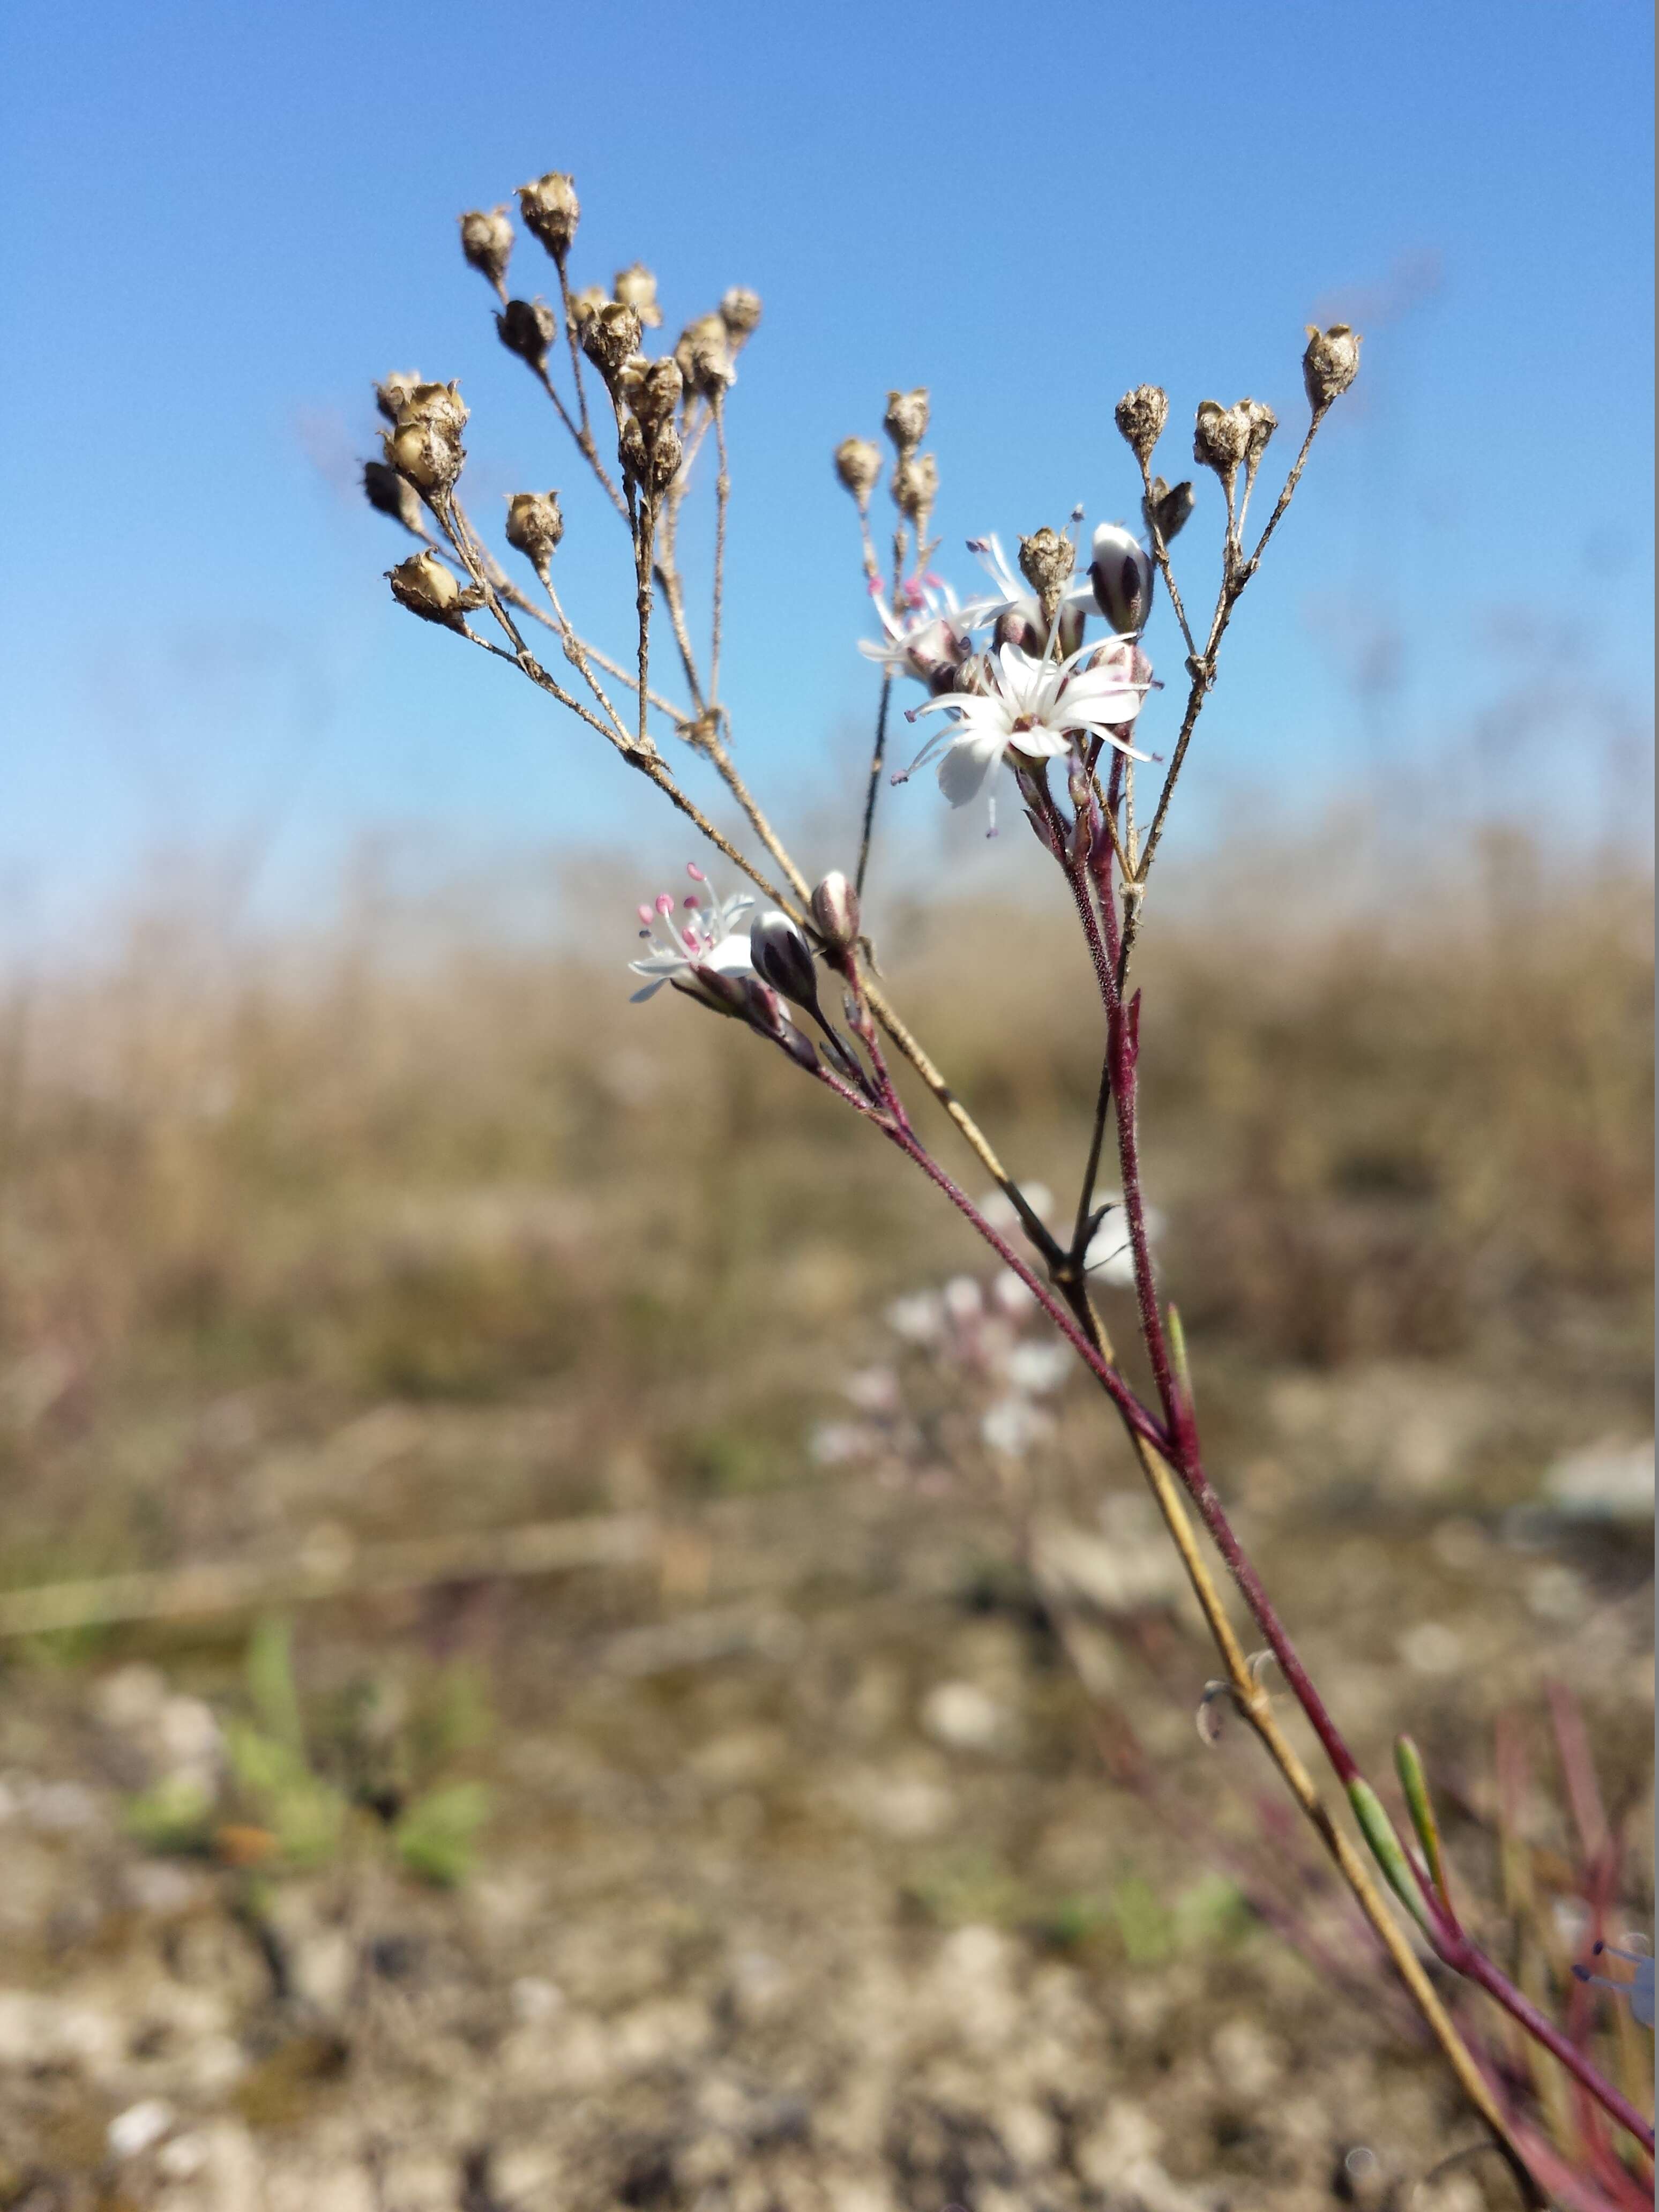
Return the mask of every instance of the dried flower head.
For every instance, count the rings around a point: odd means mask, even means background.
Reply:
[[[1247,424],[1245,460],[1246,468],[1253,472],[1258,466],[1278,426],[1278,419],[1274,411],[1267,404],[1248,398],[1240,402],[1234,412],[1243,416]]]
[[[1137,635],[1145,627],[1152,605],[1155,570],[1148,554],[1130,532],[1117,524],[1102,524],[1093,534],[1089,575],[1097,605],[1114,629],[1122,635]]]
[[[404,606],[420,617],[463,633],[466,631],[465,614],[483,603],[483,593],[477,586],[461,584],[433,549],[428,549],[407,559],[386,573],[394,598]]]
[[[467,210],[459,217],[462,252],[468,264],[479,271],[505,297],[505,276],[516,234],[503,205],[490,210]]]
[[[1021,573],[1036,595],[1044,625],[1051,625],[1071,586],[1075,565],[1075,550],[1070,538],[1046,525],[1030,536],[1020,538],[1018,560]]]
[[[575,234],[580,208],[572,177],[566,173],[550,172],[516,190],[525,224],[562,269]]]
[[[387,422],[395,423],[399,411],[410,392],[421,386],[423,380],[418,372],[391,373],[374,386],[377,409]]]
[[[618,382],[618,397],[639,418],[642,426],[655,426],[671,421],[681,404],[684,390],[684,378],[678,362],[667,357],[653,361],[641,355],[632,357],[623,367]]]
[[[609,296],[599,285],[589,285],[571,295],[568,302],[568,327],[579,336],[585,322],[609,302]]]
[[[1150,529],[1155,529],[1166,545],[1171,542],[1190,518],[1195,505],[1195,492],[1192,482],[1185,480],[1170,488],[1161,477],[1152,478],[1148,495],[1142,501],[1143,515]]]
[[[929,393],[926,387],[918,387],[906,393],[890,390],[883,424],[902,461],[915,453],[927,432],[930,416]]]
[[[421,501],[410,483],[393,468],[383,462],[371,459],[362,463],[362,479],[364,494],[372,507],[392,518],[416,536],[425,536]]]
[[[1197,411],[1193,451],[1196,462],[1214,471],[1226,486],[1231,484],[1248,448],[1250,426],[1240,410],[1225,409],[1212,399],[1201,403]]]
[[[544,581],[547,578],[551,556],[562,540],[564,526],[556,490],[540,494],[521,492],[509,495],[505,534],[508,544],[525,556]]]
[[[726,324],[717,312],[697,318],[686,326],[676,346],[674,355],[688,390],[706,399],[716,398],[735,380],[731,344]]]
[[[613,284],[613,297],[617,301],[635,310],[642,325],[648,328],[659,328],[663,319],[657,296],[657,281],[653,273],[642,264],[637,262],[616,273]]]
[[[881,453],[872,441],[850,435],[836,447],[833,458],[836,472],[842,485],[854,497],[861,515],[867,512],[870,495],[878,480],[882,465]]]
[[[593,363],[608,388],[615,388],[626,362],[639,350],[641,331],[637,311],[620,301],[607,301],[581,320],[578,333],[582,350]]]
[[[908,454],[896,460],[890,481],[890,490],[896,507],[914,526],[920,539],[926,537],[928,520],[938,495],[939,481],[937,461],[933,455]]]
[[[549,351],[557,337],[559,325],[557,313],[543,301],[528,301],[514,298],[495,317],[501,343],[538,371],[544,367]]]
[[[1304,380],[1310,404],[1316,415],[1321,414],[1354,382],[1358,369],[1361,335],[1340,323],[1322,331],[1315,325],[1307,325],[1308,342],[1303,358]]]
[[[1124,394],[1116,404],[1115,419],[1119,431],[1143,464],[1147,463],[1167,422],[1169,405],[1166,392],[1155,385],[1145,384]]]
[[[845,951],[856,942],[860,927],[860,903],[855,890],[842,871],[830,871],[814,889],[810,903],[813,918],[827,945],[836,951]]]
[[[383,434],[386,460],[428,499],[447,492],[459,477],[465,456],[460,435],[469,415],[455,384],[423,383],[407,390],[392,429]]]
[[[749,288],[732,287],[722,296],[718,311],[728,335],[734,353],[759,326],[763,314],[763,304],[759,295]]]

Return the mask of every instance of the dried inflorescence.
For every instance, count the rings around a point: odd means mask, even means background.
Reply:
[[[549,351],[559,337],[559,316],[544,301],[512,299],[495,317],[497,331],[503,345],[539,371],[544,365]]]
[[[1308,343],[1303,358],[1304,386],[1310,407],[1318,416],[1352,386],[1358,370],[1361,335],[1340,323],[1322,331],[1316,325],[1307,325]]]
[[[468,210],[459,218],[462,252],[468,264],[481,272],[505,299],[505,280],[516,234],[502,204],[490,210]]]
[[[1146,383],[1124,394],[1115,405],[1115,425],[1144,467],[1148,463],[1168,420],[1169,403],[1166,392],[1159,386]]]
[[[556,491],[538,494],[522,492],[509,495],[505,534],[507,543],[530,560],[538,576],[546,583],[552,556],[563,538],[564,522]]]
[[[449,492],[459,477],[465,458],[460,435],[470,416],[456,384],[420,383],[401,387],[389,380],[386,386],[398,398],[392,428],[382,435],[386,462],[428,501]]]
[[[398,602],[422,619],[466,633],[465,615],[483,605],[484,592],[476,586],[462,585],[433,549],[412,556],[386,573],[392,591]]]
[[[880,477],[883,463],[879,448],[872,441],[854,435],[844,439],[835,449],[833,459],[838,480],[854,498],[862,516],[867,513],[870,497]]]
[[[580,215],[580,204],[572,176],[565,173],[550,172],[516,189],[523,221],[562,270],[574,239]]]

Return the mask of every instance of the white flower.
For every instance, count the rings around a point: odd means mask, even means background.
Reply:
[[[982,1441],[992,1449],[1013,1458],[1022,1457],[1032,1444],[1052,1432],[1052,1423],[1047,1416],[1022,1396],[1012,1395],[994,1402],[982,1415],[980,1425]]]
[[[1151,682],[1150,665],[1128,641],[1115,641],[1103,646],[1085,647],[1059,662],[1038,660],[1016,646],[1006,645],[985,659],[987,690],[982,695],[933,698],[908,712],[910,720],[943,710],[955,718],[951,729],[935,732],[902,775],[911,775],[944,744],[938,771],[940,787],[952,806],[960,807],[977,798],[992,771],[1010,751],[1034,762],[1067,755],[1079,735],[1097,736],[1138,761],[1152,757],[1133,749],[1121,732],[1136,719]]]
[[[942,1296],[945,1312],[958,1328],[969,1328],[980,1319],[983,1312],[983,1295],[979,1282],[971,1276],[962,1274],[951,1278],[944,1286]]]
[[[1042,1395],[1058,1388],[1073,1369],[1073,1354],[1066,1345],[1056,1342],[1019,1343],[1010,1351],[1004,1363],[1004,1372],[1012,1389],[1028,1395]]]
[[[966,629],[993,626],[1000,640],[1042,644],[1045,629],[1038,600],[1027,584],[1011,568],[995,534],[967,542],[986,570],[994,587],[993,593],[969,602],[960,611],[959,620]],[[1061,612],[1074,609],[1096,611],[1091,580],[1085,574],[1074,577],[1061,603]]]
[[[908,612],[897,616],[888,605],[878,585],[872,584],[872,594],[884,636],[880,641],[859,641],[859,652],[877,662],[889,677],[910,676],[928,685],[952,675],[971,654],[971,643],[951,587],[931,577],[901,586],[900,595]]]
[[[649,979],[633,996],[632,1004],[649,999],[665,983],[702,997],[693,969],[702,966],[734,978],[753,973],[746,916],[755,900],[746,893],[722,900],[714,895],[702,869],[688,863],[687,875],[704,887],[706,895],[687,894],[678,910],[672,895],[661,893],[652,905],[640,905],[641,936],[652,946],[647,954],[629,963],[630,971]]]
[[[924,1346],[937,1342],[943,1333],[945,1316],[943,1301],[938,1292],[927,1291],[900,1297],[890,1304],[884,1316],[890,1328],[906,1342]]]

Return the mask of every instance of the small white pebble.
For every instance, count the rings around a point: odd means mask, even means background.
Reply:
[[[1455,1673],[1464,1662],[1464,1646],[1462,1639],[1453,1629],[1443,1623],[1431,1620],[1418,1624],[1399,1638],[1397,1647],[1405,1663],[1414,1672],[1432,1676],[1446,1676]]]

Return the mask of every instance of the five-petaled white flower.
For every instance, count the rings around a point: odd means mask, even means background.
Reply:
[[[1082,648],[1059,662],[1040,660],[1012,644],[985,658],[985,692],[934,698],[908,712],[910,720],[943,710],[955,718],[952,726],[934,734],[897,781],[902,781],[944,748],[938,771],[940,787],[953,807],[969,804],[980,793],[992,771],[1010,751],[1033,762],[1068,755],[1079,736],[1098,737],[1135,760],[1152,757],[1132,748],[1123,732],[1137,716],[1151,682],[1150,665],[1127,639]]]
[[[972,652],[971,641],[951,588],[932,576],[901,586],[902,612],[890,609],[878,585],[872,583],[871,592],[884,634],[882,641],[859,641],[859,651],[878,664],[888,677],[910,676],[932,687],[947,684]]]
[[[706,1000],[708,994],[700,988],[695,969],[704,967],[723,975],[738,977],[752,974],[747,916],[755,899],[744,892],[722,900],[714,894],[702,870],[688,863],[687,874],[707,890],[707,900],[696,894],[687,895],[677,912],[673,897],[661,893],[652,905],[641,904],[637,910],[642,926],[640,934],[652,947],[645,956],[629,963],[631,971],[648,979],[643,988],[633,994],[632,1004],[649,999],[665,983]]]

